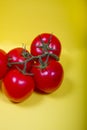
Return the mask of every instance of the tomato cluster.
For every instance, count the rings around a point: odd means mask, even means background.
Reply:
[[[30,49],[30,53],[25,47],[19,47],[11,49],[8,53],[4,52],[1,48],[0,51],[0,80],[2,80],[2,84],[1,86],[3,91],[8,98],[13,102],[20,102],[24,100],[30,96],[33,92],[35,89],[37,92],[50,93],[51,93],[57,89],[58,89],[61,84],[63,79],[64,71],[62,66],[60,62],[58,61],[60,57],[61,51],[61,44],[59,40],[55,35],[47,33],[43,33],[39,35],[32,41]]]

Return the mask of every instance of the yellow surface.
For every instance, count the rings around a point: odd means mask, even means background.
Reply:
[[[0,48],[4,49],[7,53],[11,49],[22,45],[22,43],[26,43],[28,50],[30,45],[30,44],[34,37],[43,32],[47,32],[55,34],[60,40],[62,44],[62,49],[63,47],[61,58],[61,62],[63,65],[65,73],[63,82],[60,88],[55,92],[49,95],[42,95],[35,93],[27,100],[19,104],[14,104],[9,101],[0,90],[0,130],[87,130],[86,123],[86,97],[87,99],[86,92],[87,92],[86,87],[86,53],[87,45],[86,34],[87,29],[86,22],[86,6],[87,4],[85,0],[28,0],[0,0]]]

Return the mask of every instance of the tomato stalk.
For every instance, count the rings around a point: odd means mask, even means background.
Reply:
[[[41,69],[43,69],[47,67],[49,58],[49,52],[48,54],[45,61],[43,61],[41,57],[39,57],[39,61],[40,65],[38,67]]]
[[[25,75],[31,76],[35,75],[32,73],[26,72],[26,62],[25,62],[23,70],[21,69],[17,66],[16,67],[19,71]]]
[[[23,50],[21,55],[25,58],[31,57],[31,54],[30,53],[25,51],[26,50]]]
[[[40,40],[42,44],[42,45],[37,46],[40,48],[42,48],[43,53],[46,52],[48,52],[48,50],[53,50],[53,48],[50,48],[49,45],[51,41],[52,37],[52,34],[51,34],[48,40],[47,44],[45,44],[45,43],[41,37],[39,34],[39,36]]]
[[[37,58],[38,58],[40,65],[38,67],[42,69],[46,68],[49,63],[50,62],[48,62],[50,57],[54,57],[53,58],[57,60],[55,61],[59,61],[59,57],[54,54],[49,54],[51,53],[47,52],[43,54],[38,56]],[[44,61],[41,59],[44,57],[46,57],[46,60]]]
[[[31,54],[27,51],[26,50],[26,44],[23,43],[22,46],[23,46],[23,50],[21,54],[24,58],[32,57],[31,56]]]
[[[46,67],[48,64],[49,57],[51,57],[57,60],[58,62],[59,58],[59,57],[54,54],[52,54],[48,52],[44,52],[42,55],[34,56],[27,52],[26,52],[25,48],[22,53],[20,54],[24,56],[25,60],[21,62],[20,61],[16,62],[12,62],[10,56],[8,59],[8,66],[11,67],[13,66],[11,65],[15,65],[17,69],[23,73],[25,75],[34,75],[31,73],[26,72],[26,70],[28,62],[38,60],[40,64],[40,66],[37,66],[42,69],[46,68]],[[24,65],[23,69],[22,69],[17,66],[19,64],[23,64]],[[46,60],[44,61],[41,59],[43,58],[46,57]]]

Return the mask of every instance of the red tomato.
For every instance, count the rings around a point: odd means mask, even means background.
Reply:
[[[8,69],[7,64],[7,59],[6,52],[4,50],[0,49],[0,80],[4,77],[7,72]]]
[[[39,35],[38,35],[32,42],[30,50],[31,50],[31,54],[35,56],[40,55],[41,55],[45,52],[50,52],[48,53],[54,54],[58,56],[60,56],[61,50],[61,44],[59,40],[55,35],[47,33],[43,33]]]
[[[33,66],[33,67],[31,71],[32,71],[33,74],[34,72],[34,76],[33,76],[35,83],[36,87],[35,85],[36,89],[41,90],[41,91],[46,93],[50,93],[54,91],[58,88],[59,88],[60,84],[61,85],[63,78],[64,73],[62,65],[58,62],[54,60],[50,60],[47,66],[44,66],[46,67],[42,69],[39,67],[36,66],[40,64],[38,63],[37,62],[35,66]]]
[[[4,92],[11,101],[16,102],[20,102],[24,100],[30,96],[34,90],[34,82],[32,77],[28,75],[27,76],[22,74],[21,72],[16,69],[13,69],[9,71],[3,80],[2,87],[3,92]]]
[[[9,63],[10,63],[11,67],[13,67],[13,68],[17,66],[18,67],[21,69],[25,68],[24,67],[24,63],[23,63],[26,59],[31,57],[27,49],[26,51],[24,48],[18,47],[19,48],[15,48],[9,51],[7,55]],[[30,69],[33,61],[31,61],[27,63],[26,68],[27,73]]]

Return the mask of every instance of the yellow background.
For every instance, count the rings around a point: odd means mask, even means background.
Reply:
[[[45,32],[52,33],[56,35],[60,39],[62,46],[62,52],[60,61],[63,65],[65,74],[63,82],[60,88],[55,92],[49,95],[42,95],[35,93],[29,98],[25,101],[19,104],[14,104],[9,101],[0,90],[0,130],[86,130],[86,97],[87,99],[86,93],[87,89],[86,88],[86,58],[87,40],[86,33],[87,29],[86,22],[86,11],[87,5],[86,0],[0,0],[0,48],[3,49],[7,52],[11,49],[15,47],[22,46],[22,43],[25,43],[27,45],[27,49],[29,49],[31,43],[34,38],[39,34]]]

